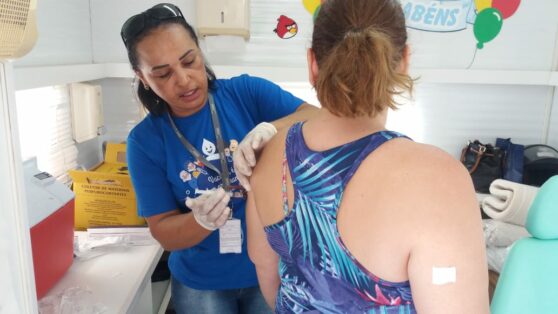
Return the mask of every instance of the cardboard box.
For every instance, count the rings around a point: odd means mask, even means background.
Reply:
[[[73,170],[69,173],[73,181],[73,188],[75,195],[75,230],[82,230],[96,226],[136,226],[145,224],[145,219],[137,215],[137,208],[136,199],[126,163],[126,144],[108,143],[106,147],[105,161],[88,171]]]

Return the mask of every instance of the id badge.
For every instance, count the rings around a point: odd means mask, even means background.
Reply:
[[[242,252],[242,243],[241,224],[239,219],[230,219],[219,229],[220,249],[220,254],[234,253],[238,254]]]

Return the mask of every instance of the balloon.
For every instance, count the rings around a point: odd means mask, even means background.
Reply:
[[[492,7],[497,9],[501,12],[504,19],[505,19],[513,15],[519,7],[521,0],[493,0]]]
[[[499,33],[502,27],[503,22],[503,18],[501,12],[497,9],[493,8],[489,8],[480,12],[477,16],[474,25],[474,35],[478,41],[477,48],[482,49],[485,43],[490,41],[496,37]]]
[[[313,21],[315,21],[318,15],[321,8],[321,5],[319,5],[316,9],[313,15]]]
[[[305,8],[309,13],[313,15],[315,12],[317,8],[321,3],[320,0],[304,0],[302,1]]]
[[[475,0],[475,5],[477,13],[478,12],[480,12],[487,8],[491,8],[492,6],[493,0]]]

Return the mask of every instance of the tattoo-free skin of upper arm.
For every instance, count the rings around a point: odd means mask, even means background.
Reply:
[[[278,274],[278,257],[273,249],[269,246],[263,227],[259,218],[254,199],[254,193],[250,192],[248,197],[246,210],[248,251],[250,258],[255,265],[260,288],[267,303],[273,309],[280,282]]]
[[[285,129],[279,131],[265,147],[250,179],[251,184],[253,188],[248,197],[246,213],[247,221],[249,254],[256,267],[260,288],[267,302],[271,308],[275,308],[275,301],[280,285],[278,270],[279,255],[271,248],[263,226],[272,224],[284,218],[280,193],[281,189],[281,176],[282,170],[281,163],[284,153],[284,146],[287,130]]]
[[[408,266],[409,279],[417,312],[422,313],[441,314],[450,313],[454,314],[489,313],[488,296],[488,272],[485,254],[480,212],[468,174],[459,166],[452,165],[444,168],[445,186],[435,186],[429,187],[435,191],[428,199],[423,199],[419,209],[426,218],[419,221],[421,225],[414,230],[419,240],[412,246]]]

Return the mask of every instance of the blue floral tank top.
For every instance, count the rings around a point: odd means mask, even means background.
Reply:
[[[342,242],[337,227],[337,213],[345,186],[354,174],[363,160],[375,149],[390,139],[405,136],[391,131],[381,131],[324,152],[314,152],[307,147],[302,136],[302,123],[296,123],[288,132],[286,143],[286,156],[293,184],[294,196],[293,208],[289,211],[285,196],[286,186],[283,180],[285,218],[278,223],[265,227],[268,240],[271,246],[279,255],[279,274],[281,282],[276,301],[276,313],[283,313],[416,313],[412,298],[409,281],[401,282],[391,282],[383,280],[369,272],[355,259]]]

